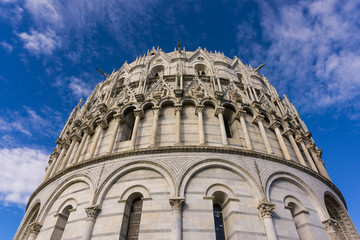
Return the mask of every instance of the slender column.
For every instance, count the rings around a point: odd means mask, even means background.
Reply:
[[[337,221],[333,219],[330,218],[322,222],[326,229],[331,240],[338,240],[335,228],[337,224]]]
[[[284,141],[282,134],[281,134],[279,129],[280,123],[276,121],[274,121],[270,124],[269,128],[272,130],[274,130],[276,135],[282,151],[284,156],[286,160],[291,160],[291,158],[287,148]]]
[[[270,202],[265,201],[261,201],[258,206],[257,209],[259,210],[261,219],[262,219],[265,228],[267,239],[270,240],[277,240],[277,236],[274,224],[272,218],[272,213],[275,209],[275,204]]]
[[[217,82],[219,91],[222,91],[222,87],[221,84],[220,79],[221,78],[217,77]]]
[[[266,149],[268,154],[272,154],[273,152],[271,148],[271,146],[269,142],[267,134],[262,122],[264,118],[264,116],[260,114],[257,114],[254,118],[252,122],[258,124],[265,146]]]
[[[245,117],[244,119],[244,114],[247,112],[243,110],[239,110],[237,113],[236,118],[240,121],[244,135],[245,140],[246,144],[248,150],[252,150],[253,148],[250,139],[246,124]]]
[[[301,165],[306,166],[305,160],[304,159],[301,153],[295,140],[293,136],[294,132],[292,129],[288,128],[283,132],[283,135],[288,137],[293,147],[297,157]]]
[[[330,180],[330,178],[322,163],[319,160],[316,153],[315,146],[309,146],[309,148],[308,148],[313,159],[317,167],[317,168],[321,175],[325,177]]]
[[[181,104],[177,104],[173,107],[175,107],[176,123],[175,121],[175,145],[180,145],[181,143],[181,122],[182,106]]]
[[[217,107],[215,112],[215,116],[218,116],[220,128],[221,135],[222,137],[222,141],[223,145],[228,145],[227,137],[226,132],[226,131],[224,123],[223,113],[225,109],[226,108],[221,107]]]
[[[39,233],[42,226],[43,225],[38,222],[33,222],[29,225],[28,229],[29,227],[29,234],[30,232],[28,239],[29,240],[35,240],[38,234]]]
[[[53,152],[50,156],[49,162],[50,164],[46,171],[45,175],[42,181],[46,181],[49,177],[54,167],[56,161],[59,156],[59,152],[55,151],[56,152]]]
[[[134,110],[135,120],[135,121],[132,133],[130,145],[129,147],[131,150],[135,149],[135,145],[137,136],[138,129],[140,121],[140,119],[144,117],[142,110],[138,109],[139,110]]]
[[[121,121],[121,114],[114,114],[113,117],[114,117],[115,125],[114,130],[111,137],[110,144],[109,142],[107,153],[110,154],[114,151],[113,150],[115,143],[118,131],[119,131],[119,129]]]
[[[75,134],[74,133],[71,137],[72,141],[70,145],[70,147],[66,154],[61,166],[60,169],[61,170],[65,169],[69,159],[76,144],[78,145],[81,140],[81,137]]]
[[[158,125],[158,120],[159,116],[161,113],[161,108],[159,107],[153,107],[153,120],[151,136],[150,147],[152,147],[156,146],[156,141]]]
[[[304,143],[304,140],[302,136],[298,135],[296,138],[296,140],[300,145],[306,157],[306,158],[310,165],[311,169],[315,171],[315,172],[319,172],[318,171],[313,161],[313,160],[310,155]]]
[[[204,105],[198,105],[195,110],[195,114],[198,115],[198,120],[199,136],[199,143],[200,145],[204,145],[205,143],[204,129],[203,122],[203,111],[205,107]]]
[[[95,133],[93,141],[90,147],[89,158],[89,159],[93,158],[94,155],[97,148],[97,145],[103,129],[104,129],[108,128],[108,124],[102,120],[99,120],[97,121],[98,125],[95,130]]]
[[[171,198],[169,200],[172,210],[172,234],[171,239],[174,240],[181,240],[182,238],[182,207],[184,203],[184,198]]]
[[[82,153],[84,146],[88,139],[89,135],[93,135],[94,133],[94,131],[89,128],[91,127],[87,126],[84,129],[83,127],[84,135],[82,138],[79,148],[78,148],[74,158],[73,165],[77,164]]]
[[[254,88],[252,87],[250,87],[253,92],[253,96],[254,95],[256,101],[259,101],[258,97]]]
[[[50,174],[50,176],[54,176],[59,169],[58,169],[61,162],[64,156],[66,151],[69,147],[70,145],[66,142],[65,141],[62,145],[62,149],[59,156],[55,162],[55,165]]]
[[[86,214],[87,212],[87,217],[85,221],[84,231],[82,235],[82,240],[90,240],[93,229],[96,219],[97,216],[101,209],[99,206],[91,206],[87,208],[85,208]]]

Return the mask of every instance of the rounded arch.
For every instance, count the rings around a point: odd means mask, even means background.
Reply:
[[[97,117],[94,117],[90,124],[90,126],[94,129],[95,129],[97,125],[96,121],[98,120],[102,120],[101,119],[98,115]]]
[[[42,224],[48,212],[63,191],[67,189],[70,186],[76,183],[82,182],[88,185],[90,189],[90,192],[93,196],[94,192],[94,184],[92,180],[87,176],[82,174],[76,174],[66,179],[61,183],[59,185],[52,193],[42,208],[39,214],[39,220]]]
[[[145,102],[141,105],[140,110],[141,108],[143,112],[144,111],[149,108],[154,107],[156,104],[152,101],[150,100]]]
[[[199,74],[200,75],[198,76],[207,75],[208,71],[208,69],[210,69],[206,64],[202,63],[195,63],[194,66],[194,70],[198,72]]]
[[[197,100],[191,97],[185,97],[187,98],[183,98],[180,102],[180,104],[184,105],[187,104],[194,105],[195,107],[198,103]]]
[[[218,106],[218,105],[214,100],[210,99],[205,99],[199,104],[204,105],[209,105],[213,107],[215,110]]]
[[[291,209],[295,210],[297,212],[308,212],[307,210],[300,200],[294,196],[290,195],[288,195],[284,197],[283,202],[284,208]],[[296,205],[296,209],[295,208]]]
[[[277,180],[285,179],[286,180],[294,184],[304,191],[304,192],[308,193],[312,200],[313,200],[314,206],[319,214],[319,215],[322,220],[326,219],[327,215],[324,205],[321,202],[319,198],[312,188],[304,181],[300,178],[290,173],[284,172],[276,172],[272,174],[264,181],[265,183],[265,190],[266,198],[270,200],[271,202],[270,195],[270,189],[273,183]]]
[[[157,73],[158,75],[161,71],[165,71],[165,66],[161,64],[160,65],[156,65],[152,67],[149,73],[150,77],[152,78],[157,77]]]
[[[20,226],[18,231],[17,232],[19,235],[16,234],[14,238],[15,239],[17,239],[17,236],[20,236],[20,240],[22,236],[22,238],[26,238],[26,236],[28,233],[26,230],[29,225],[30,224],[36,221],[38,218],[41,205],[41,203],[39,199],[35,201],[34,201],[32,205],[27,207],[27,209],[25,215],[23,219],[25,219]]]
[[[233,102],[229,101],[230,102],[223,102],[221,105],[221,106],[229,109],[234,111],[235,112],[239,111],[238,110],[238,107]]]
[[[175,105],[176,103],[176,99],[172,97],[164,99],[159,103],[160,108],[161,107],[167,106],[170,105]]]
[[[206,196],[204,197],[209,197],[213,196],[218,192],[222,192],[226,194],[228,196],[226,197],[236,198],[236,195],[234,191],[229,187],[223,184],[217,183],[212,185],[207,188],[204,195]]]
[[[252,107],[248,106],[244,105],[246,106],[242,106],[241,109],[245,111],[247,112],[245,113],[247,113],[251,116],[257,115],[256,114],[256,112]]]
[[[177,191],[178,196],[184,197],[186,188],[192,176],[201,171],[205,169],[219,167],[223,169],[226,169],[233,172],[246,180],[246,181],[254,191],[255,197],[261,200],[264,196],[262,193],[262,189],[253,176],[245,169],[239,165],[227,160],[219,159],[205,159],[194,164],[187,168],[181,175]]]
[[[129,200],[132,201],[131,196],[138,195],[141,195],[141,198],[151,199],[151,195],[150,192],[145,186],[141,185],[135,185],[128,188],[121,194],[120,201],[125,201]],[[134,196],[136,197],[138,196]]]
[[[115,109],[113,109],[109,111],[105,114],[104,120],[105,119],[107,123],[109,123],[113,117],[113,115],[114,115],[118,113]]]
[[[72,211],[75,211],[78,205],[77,201],[73,198],[69,198],[67,199],[61,203],[56,212],[56,214],[59,214],[65,210],[63,209],[69,208],[67,207],[71,206]]]
[[[136,109],[136,105],[135,107],[134,105],[130,103],[128,104],[123,106],[120,111],[121,115],[124,116],[128,113]]]
[[[93,204],[97,204],[97,205],[101,206],[104,198],[106,194],[114,183],[121,177],[126,174],[133,171],[138,170],[143,170],[145,169],[157,172],[159,174],[164,177],[167,182],[169,186],[170,194],[175,197],[175,182],[173,177],[169,171],[161,165],[153,162],[147,161],[137,161],[135,162],[131,162],[120,167],[111,173],[103,182],[100,186],[95,194],[94,201],[93,199]]]

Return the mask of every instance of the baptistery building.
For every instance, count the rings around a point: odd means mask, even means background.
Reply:
[[[199,48],[195,51],[187,51],[179,46],[167,54],[159,48],[154,48],[130,63],[125,62],[120,69],[109,74],[103,73],[107,78],[98,84],[84,103],[80,100],[79,104],[73,110],[56,143],[42,182],[30,197],[25,215],[13,239],[49,240],[98,239],[106,240],[121,239],[133,240],[138,239],[207,239],[220,240],[240,239],[273,240],[277,239],[326,240],[360,239],[357,231],[348,214],[344,198],[327,173],[321,156],[323,152],[317,146],[297,111],[286,96],[280,97],[267,78],[258,72],[263,65],[255,68],[245,64],[237,57],[229,58],[222,53]]]

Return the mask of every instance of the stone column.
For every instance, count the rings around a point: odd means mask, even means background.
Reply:
[[[269,128],[274,131],[276,135],[281,149],[286,160],[291,160],[291,158],[287,148],[284,141],[282,134],[281,134],[279,129],[280,123],[276,121],[274,121],[270,124]]]
[[[84,132],[84,136],[82,138],[79,148],[78,148],[74,158],[73,165],[77,164],[82,153],[84,146],[88,139],[89,135],[93,135],[94,133],[94,131],[89,128],[91,127],[87,126],[81,130],[85,131]]]
[[[174,240],[181,240],[182,238],[182,207],[184,203],[184,198],[171,198],[169,200],[172,210],[172,234],[171,239]]]
[[[181,145],[181,123],[182,105],[180,104],[175,104],[175,113],[176,117],[175,128],[175,145]]]
[[[38,234],[39,233],[42,226],[43,225],[38,222],[33,222],[28,226],[29,234],[28,240],[35,240]]]
[[[49,159],[50,164],[46,171],[45,175],[42,181],[46,181],[49,177],[54,167],[55,163],[56,162],[58,157],[59,157],[59,152],[56,151],[54,152],[50,155],[50,161]]]
[[[103,129],[109,128],[108,127],[107,123],[102,120],[99,120],[97,121],[98,125],[95,130],[95,133],[94,138],[90,147],[90,150],[88,158],[90,159],[93,158],[94,155],[97,148],[97,145]]]
[[[248,150],[252,150],[253,148],[250,139],[246,124],[245,117],[244,119],[244,114],[247,112],[243,110],[239,110],[237,113],[236,118],[240,121],[244,135],[245,140],[246,144]]]
[[[326,229],[331,240],[338,240],[338,239],[335,228],[336,228],[337,224],[337,221],[333,219],[330,218],[322,222]]]
[[[66,151],[69,148],[70,144],[69,146],[68,142],[64,142],[62,145],[62,149],[59,156],[56,161],[55,164],[54,169],[53,167],[51,174],[50,172],[50,176],[54,176],[59,169],[59,166],[64,156]]]
[[[292,145],[298,159],[301,165],[306,166],[305,160],[304,159],[301,153],[295,140],[293,136],[294,132],[292,129],[288,128],[284,130],[283,135],[288,137]]]
[[[115,127],[113,128],[115,128],[112,134],[108,147],[107,153],[110,154],[114,151],[113,150],[115,143],[118,131],[119,131],[119,129],[121,121],[121,114],[115,114],[113,115],[115,123]]]
[[[226,131],[224,123],[223,113],[225,109],[226,108],[221,107],[217,107],[215,112],[215,116],[218,116],[220,128],[221,135],[222,137],[222,141],[223,145],[228,145],[228,144],[227,138]]]
[[[85,209],[87,216],[86,220],[85,221],[84,231],[82,235],[82,240],[90,240],[93,229],[96,219],[97,216],[101,209],[99,206],[91,206],[87,208],[85,208]]]
[[[62,162],[60,169],[61,170],[65,169],[69,159],[73,151],[74,147],[75,147],[75,150],[76,149],[80,141],[81,141],[81,137],[76,134],[73,134],[71,137],[72,141],[70,145],[69,149],[66,154],[64,160]],[[77,145],[76,148],[75,146],[76,145]]]
[[[300,135],[299,134],[296,138],[296,143],[297,141],[300,145],[306,157],[306,158],[310,165],[311,169],[315,171],[315,172],[319,172],[318,171],[305,145],[303,137]]]
[[[205,107],[204,105],[198,105],[195,110],[195,114],[198,115],[198,120],[199,136],[199,143],[200,145],[204,145],[205,143],[204,129],[203,122],[203,111]]]
[[[161,108],[157,106],[158,107],[153,107],[153,118],[152,129],[150,143],[150,147],[155,147],[156,145],[156,141],[158,125],[158,120],[159,116],[161,113]]]
[[[264,116],[260,114],[257,114],[254,118],[252,122],[258,124],[265,146],[266,149],[268,154],[273,154],[273,152],[271,148],[271,146],[269,142],[267,134],[262,122],[264,118]]]
[[[140,121],[140,119],[144,117],[143,113],[141,109],[137,109],[139,110],[134,110],[135,120],[135,121],[132,133],[131,140],[129,148],[131,150],[135,149],[135,145],[137,136],[138,129]]]
[[[330,180],[330,178],[322,163],[319,160],[316,153],[315,146],[309,146],[309,148],[308,148],[313,159],[315,163],[317,168],[321,175],[325,177]]]
[[[267,239],[270,240],[277,240],[277,236],[274,224],[272,218],[272,213],[275,209],[275,204],[267,201],[261,201],[258,206],[257,209],[259,210],[261,219],[262,219],[265,228]]]

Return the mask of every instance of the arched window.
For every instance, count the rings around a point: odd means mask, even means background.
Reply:
[[[215,230],[216,240],[225,240],[225,233],[223,217],[222,208],[220,204],[216,203],[214,204],[213,205],[213,214],[214,218]]]
[[[69,219],[70,211],[73,207],[70,205],[69,205],[63,209],[61,213],[57,214],[58,218],[55,225],[51,238],[51,240],[61,240],[68,220]]]
[[[137,240],[139,236],[140,224],[142,211],[142,207],[143,203],[142,196],[140,193],[135,193],[131,195],[130,196],[125,205],[124,215],[120,234],[120,239],[133,240]]]
[[[124,122],[123,122],[121,127],[122,129],[121,137],[120,141],[126,141],[131,140],[131,138],[135,121],[135,116],[133,111],[131,111],[124,114]]]

